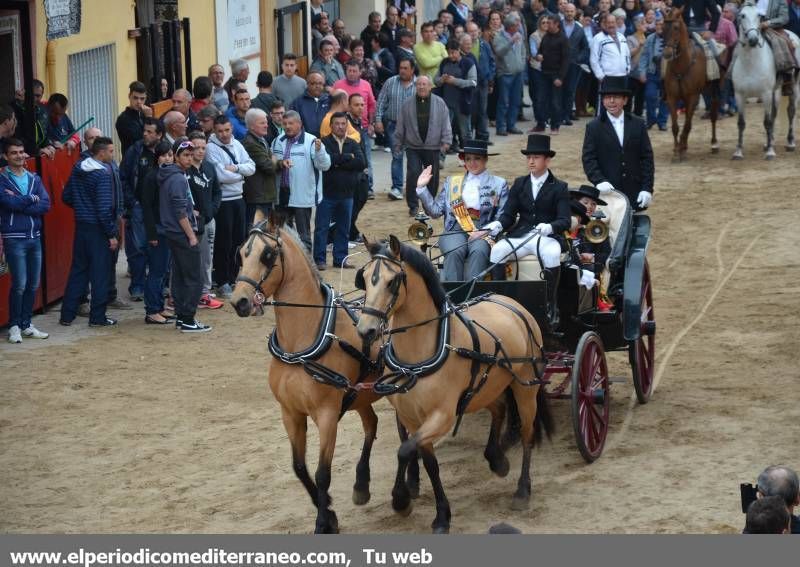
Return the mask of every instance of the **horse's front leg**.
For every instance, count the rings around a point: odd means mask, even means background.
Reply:
[[[763,121],[766,134],[766,145],[764,159],[771,160],[775,158],[776,154],[774,148],[774,124],[775,120],[776,94],[774,90],[764,95],[764,121]]]
[[[450,506],[443,488],[440,476],[438,461],[433,451],[433,446],[429,444],[419,448],[421,453],[424,466],[431,482],[436,502],[436,516],[431,525],[434,534],[445,534],[449,533],[450,526],[451,512]]]
[[[685,161],[688,148],[688,138],[692,128],[692,123],[693,117],[699,98],[699,94],[696,93],[687,97],[685,103],[685,120],[683,128],[681,132],[679,148],[679,161]]]
[[[737,147],[731,159],[736,160],[742,160],[744,156],[743,153],[743,136],[746,126],[746,118],[745,120],[746,109],[744,105],[746,101],[743,95],[737,92],[735,94],[735,98],[738,110],[738,117],[737,121],[738,131],[738,136]]]
[[[358,411],[362,421],[362,425],[364,433],[364,441],[361,456],[356,468],[356,479],[353,489],[353,503],[357,505],[365,505],[371,498],[369,487],[371,479],[370,468],[370,457],[373,444],[376,437],[378,418],[371,405]]]
[[[711,149],[712,153],[718,153],[720,148],[717,138],[716,130],[716,126],[719,114],[720,102],[720,95],[721,89],[720,87],[722,79],[718,79],[712,83],[711,90],[711,99],[710,117],[712,128],[712,132]]]
[[[311,499],[314,506],[318,508],[317,488],[309,474],[306,463],[307,429],[307,416],[290,410],[282,406],[282,419],[289,438],[292,454],[292,464],[294,472],[307,491]]]
[[[679,146],[678,137],[680,128],[678,120],[678,99],[667,98],[667,103],[669,108],[671,119],[671,127],[674,141],[673,150],[673,156],[672,161],[676,163],[679,159]]]
[[[315,529],[315,533],[332,534],[339,533],[338,520],[334,511],[330,509],[331,501],[329,490],[331,479],[331,466],[335,447],[338,424],[338,411],[328,411],[316,416],[315,420],[319,431],[319,441],[320,445],[318,466],[315,475],[315,479],[317,486],[318,511]]]
[[[796,79],[793,83],[792,92],[789,97],[787,108],[788,129],[787,138],[787,142],[785,147],[786,151],[794,151],[796,147],[794,131],[794,126],[797,100],[800,98],[800,83],[799,85]]]

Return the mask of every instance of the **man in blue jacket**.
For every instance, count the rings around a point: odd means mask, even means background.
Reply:
[[[9,165],[0,176],[0,232],[12,280],[9,295],[9,310],[10,314],[8,339],[10,343],[21,343],[23,337],[47,339],[49,335],[37,329],[31,322],[35,291],[39,284],[42,257],[41,236],[42,217],[50,208],[49,197],[39,176],[25,170],[26,152],[22,140],[9,138],[4,141],[4,156]]]
[[[61,311],[60,324],[70,326],[77,313],[80,298],[89,282],[92,288],[89,325],[99,327],[116,325],[117,321],[106,316],[109,290],[109,272],[111,268],[113,254],[119,246],[118,218],[121,188],[118,177],[112,169],[114,148],[112,139],[105,137],[97,137],[91,149],[92,156],[77,163],[67,183],[62,197],[65,204],[73,208],[76,220],[72,263]]]
[[[324,77],[318,72],[310,72],[306,78],[307,84],[307,90],[302,96],[294,100],[290,109],[298,112],[300,116],[304,131],[316,137],[319,137],[322,120],[330,109],[330,98],[328,94],[323,92],[325,81]]]

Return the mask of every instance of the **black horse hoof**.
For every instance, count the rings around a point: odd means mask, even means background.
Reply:
[[[418,499],[420,492],[420,486],[418,482],[408,482],[407,485],[409,493],[411,499]]]
[[[367,504],[370,500],[371,496],[369,489],[359,489],[353,488],[352,500],[355,505],[360,506]]]
[[[529,509],[530,501],[530,496],[524,496],[514,495],[511,502],[511,509],[515,511],[525,511]]]
[[[449,534],[449,526],[433,526],[432,533],[436,535],[447,534]]]

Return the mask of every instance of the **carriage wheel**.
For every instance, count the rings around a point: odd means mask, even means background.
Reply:
[[[584,459],[590,463],[597,459],[602,452],[607,435],[609,423],[610,395],[608,371],[602,341],[596,332],[585,332],[577,345],[571,377],[572,387],[572,422],[578,448]]]
[[[639,403],[644,404],[648,402],[652,393],[654,372],[655,334],[655,321],[652,297],[652,288],[648,265],[645,261],[643,274],[640,305],[641,311],[639,338],[629,342],[629,358],[632,371],[634,388]]]

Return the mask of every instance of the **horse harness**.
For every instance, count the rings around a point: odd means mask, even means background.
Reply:
[[[369,359],[367,345],[361,350],[335,334],[336,318],[338,309],[344,309],[355,324],[358,318],[352,307],[333,291],[327,283],[321,283],[321,290],[325,298],[324,305],[317,306],[273,301],[267,302],[262,286],[269,277],[277,264],[277,258],[283,265],[284,259],[279,228],[276,236],[264,231],[265,221],[251,228],[245,251],[246,256],[250,254],[254,238],[269,239],[275,243],[274,249],[266,244],[259,261],[268,268],[265,274],[258,282],[248,277],[240,274],[236,280],[246,283],[254,288],[253,302],[263,311],[263,305],[294,307],[322,307],[326,312],[320,324],[315,341],[303,351],[289,352],[280,347],[277,336],[277,328],[273,330],[268,340],[268,349],[272,355],[287,364],[302,364],[303,368],[315,381],[345,391],[339,418],[343,416],[355,400],[359,392],[365,389],[364,379],[371,373],[377,371],[378,363]],[[347,377],[317,361],[331,348],[335,340],[343,351],[359,362],[359,374],[355,382],[351,384]]]
[[[363,306],[362,312],[380,318],[382,328],[380,333],[390,335],[389,339],[382,345],[380,358],[390,371],[377,378],[372,390],[379,395],[406,393],[414,387],[419,379],[434,373],[445,364],[451,351],[471,361],[470,382],[459,398],[456,409],[457,420],[453,432],[454,437],[457,433],[464,414],[469,404],[487,382],[490,371],[496,365],[510,372],[516,381],[525,386],[541,385],[546,383],[544,376],[545,360],[534,357],[510,357],[497,334],[482,324],[470,318],[463,312],[469,307],[483,301],[494,303],[508,309],[524,322],[530,347],[536,345],[541,352],[542,346],[537,343],[532,328],[522,312],[517,308],[498,299],[491,293],[481,295],[459,304],[453,304],[448,298],[441,307],[439,316],[415,324],[386,331],[385,326],[398,299],[400,286],[406,284],[406,275],[402,262],[382,254],[375,254],[373,259],[357,272],[355,283],[359,289],[365,290],[364,269],[373,261],[378,261],[370,281],[375,286],[379,281],[382,260],[401,268],[388,284],[392,297],[385,311]],[[439,322],[436,350],[430,358],[421,362],[407,363],[398,359],[391,342],[391,335],[430,323],[435,321]],[[455,316],[466,328],[470,336],[472,349],[450,345],[451,331],[450,315]],[[521,378],[512,370],[513,363],[533,363],[535,378],[527,380]],[[494,342],[494,352],[490,354],[482,353],[478,328],[487,333]],[[486,366],[481,373],[481,365]]]

